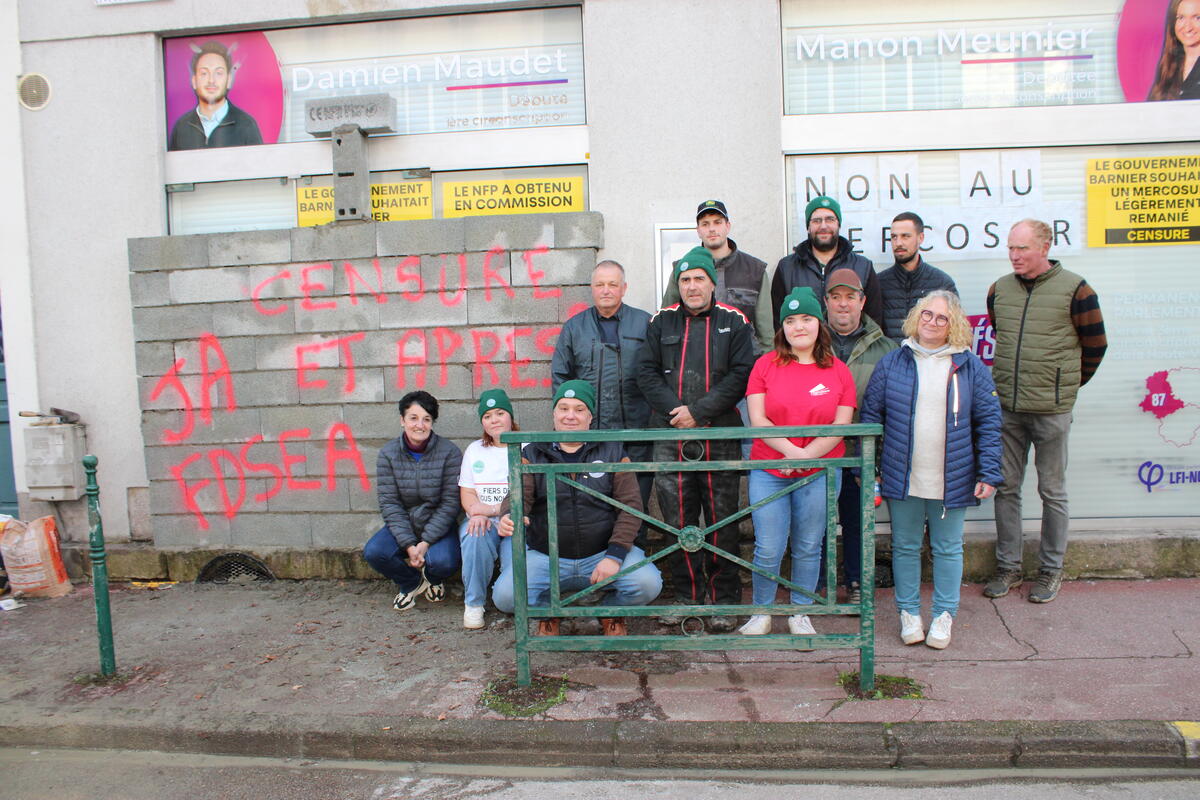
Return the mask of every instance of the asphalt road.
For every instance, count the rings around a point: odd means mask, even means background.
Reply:
[[[576,770],[460,768],[380,762],[325,762],[144,752],[0,748],[0,797],[10,800],[379,800],[641,800],[645,798],[712,800],[743,796],[759,787],[777,800],[812,797],[816,786],[822,800],[928,800],[935,785],[938,800],[1010,800],[1014,797],[1054,800],[1190,800],[1200,796],[1200,771],[1076,770],[813,772],[770,773],[621,773]]]

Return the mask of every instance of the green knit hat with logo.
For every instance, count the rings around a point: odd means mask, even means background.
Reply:
[[[481,419],[489,410],[500,409],[507,411],[513,417],[513,408],[510,399],[504,390],[500,389],[491,389],[484,392],[480,395],[478,406],[478,412]]]
[[[576,379],[567,381],[561,384],[555,394],[553,400],[555,406],[562,398],[571,398],[580,400],[587,406],[590,412],[595,413],[595,390],[588,381]]]
[[[784,299],[781,305],[779,313],[779,320],[781,324],[789,315],[809,315],[824,320],[824,313],[818,300],[812,288],[804,286],[794,288]]]
[[[833,198],[826,196],[819,196],[812,199],[807,205],[805,211],[805,225],[809,224],[812,216],[815,211],[821,208],[825,208],[831,210],[835,215],[840,225],[842,221],[842,215],[840,204]]]
[[[697,246],[684,255],[675,265],[672,280],[677,283],[683,272],[694,269],[703,269],[714,284],[718,282],[713,258],[710,252],[703,246]]]

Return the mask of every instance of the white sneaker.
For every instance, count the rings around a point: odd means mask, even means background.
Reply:
[[[911,645],[919,643],[925,640],[925,636],[922,619],[920,615],[914,615],[906,611],[900,610],[901,638],[905,645]]]
[[[737,633],[743,635],[765,635],[771,633],[772,621],[770,615],[752,615],[745,624],[738,628]]]
[[[468,605],[464,607],[463,622],[463,627],[467,629],[480,629],[485,627],[484,616],[484,606],[477,607]]]
[[[951,629],[953,622],[953,617],[947,612],[943,612],[932,620],[928,635],[925,640],[927,646],[937,649],[944,649],[949,645],[951,638]]]
[[[789,632],[793,635],[814,635],[816,632],[808,616],[801,614],[788,616],[788,626]],[[800,648],[800,650],[807,652],[811,651],[811,648]]]

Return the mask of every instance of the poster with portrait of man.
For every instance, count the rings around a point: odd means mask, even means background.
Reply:
[[[174,39],[164,42],[164,67],[168,132],[168,150],[184,150],[274,143],[278,140],[283,106],[283,86],[276,58],[269,42],[260,31]]]

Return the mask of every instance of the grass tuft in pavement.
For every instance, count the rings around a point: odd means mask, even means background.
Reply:
[[[875,689],[864,692],[860,687],[860,673],[856,671],[839,673],[837,684],[843,687],[850,699],[865,700],[900,699],[923,699],[924,695],[920,684],[912,678],[879,674],[875,674]]]
[[[566,676],[555,677],[540,675],[533,675],[529,687],[518,687],[515,675],[508,675],[489,682],[479,701],[481,705],[507,717],[527,717],[540,714],[561,703],[565,700],[568,683]]]

